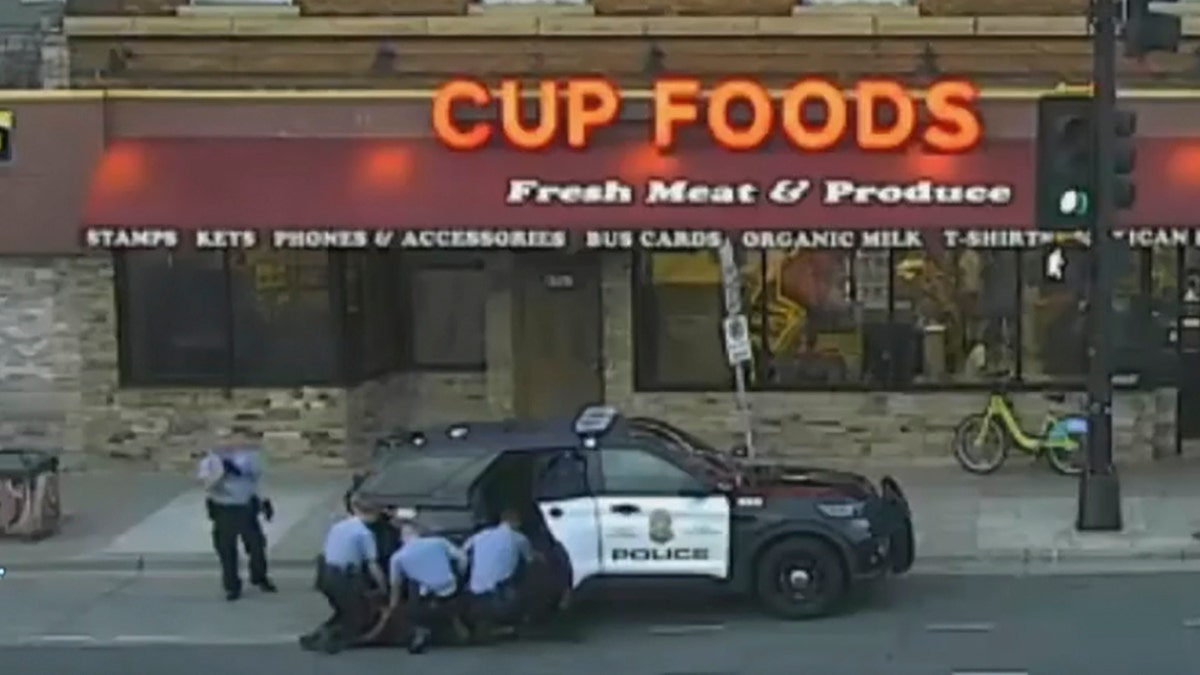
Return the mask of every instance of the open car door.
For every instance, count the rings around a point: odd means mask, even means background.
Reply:
[[[546,526],[567,556],[571,575],[570,588],[576,588],[585,580],[599,574],[601,566],[600,553],[600,533],[596,498],[592,492],[588,463],[585,457],[573,449],[548,454],[545,461],[539,464],[534,487],[534,495]]]
[[[892,510],[897,522],[890,538],[890,566],[893,573],[902,574],[911,569],[915,560],[915,536],[910,505],[899,485],[891,476],[882,479],[881,483],[883,498]]]

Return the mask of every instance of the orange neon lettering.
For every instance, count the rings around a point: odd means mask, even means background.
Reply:
[[[762,145],[770,136],[774,123],[774,111],[770,93],[761,85],[749,80],[739,79],[727,81],[716,86],[711,92],[706,112],[707,124],[711,135],[718,144],[727,149],[740,151],[754,149]],[[729,118],[730,106],[737,101],[744,101],[751,106],[751,121],[745,125],[734,125]]]
[[[653,130],[652,141],[654,146],[662,150],[670,150],[675,142],[675,127],[679,124],[692,124],[698,120],[698,108],[697,101],[701,92],[701,83],[695,78],[673,78],[656,81],[652,94],[653,108]]]
[[[461,103],[469,104],[477,108],[482,107],[491,102],[491,94],[483,84],[472,80],[454,80],[439,87],[434,94],[431,109],[431,120],[435,136],[447,147],[457,150],[472,150],[482,147],[489,139],[492,131],[489,124],[482,122],[476,122],[464,127],[455,120],[454,113],[456,104]]]
[[[904,88],[898,82],[887,80],[862,80],[856,86],[856,129],[858,146],[865,150],[892,150],[903,146],[913,135],[916,125],[916,105]],[[881,127],[877,118],[879,103],[889,104],[895,111],[895,121],[889,128]]]
[[[973,105],[979,96],[979,89],[969,82],[961,80],[948,80],[934,84],[927,92],[925,102],[933,122],[923,135],[923,141],[934,150],[947,153],[962,153],[975,148],[982,139],[983,127],[981,117]]]
[[[837,144],[845,134],[848,122],[848,107],[843,93],[830,82],[816,78],[802,80],[786,90],[782,97],[781,121],[785,137],[792,145],[801,150],[814,152],[827,150]],[[804,121],[804,107],[809,100],[819,100],[826,109],[824,124],[811,126]]]
[[[523,118],[524,105],[521,81],[513,79],[501,80],[499,95],[501,123],[505,138],[512,146],[524,150],[541,150],[553,142],[557,130],[559,104],[557,83],[552,80],[542,81],[539,85],[537,97],[538,107],[537,120],[532,128],[526,127]]]
[[[946,80],[933,84],[921,98],[914,95],[896,80],[866,79],[855,84],[853,112],[848,94],[826,79],[814,77],[800,79],[779,94],[778,109],[770,91],[750,78],[731,79],[715,86],[706,96],[700,79],[673,77],[655,81],[651,94],[652,146],[662,152],[675,148],[681,128],[701,122],[700,105],[705,105],[704,122],[715,145],[737,152],[762,147],[778,125],[790,145],[803,152],[822,152],[837,146],[853,130],[857,146],[864,151],[890,151],[918,141],[938,153],[960,153],[972,150],[982,140],[984,122],[977,106],[980,90],[966,80]],[[504,79],[494,91],[478,81],[462,78],[451,80],[433,91],[431,117],[434,136],[447,148],[472,151],[486,146],[494,132],[501,134],[510,147],[528,151],[544,149],[562,138],[571,149],[586,149],[598,131],[620,119],[622,91],[602,76],[540,81],[535,92],[525,91],[519,79]],[[484,110],[497,106],[495,121],[462,121],[455,116],[467,107]],[[805,109],[814,105],[822,105],[826,113],[821,121],[806,120]],[[734,106],[745,106],[751,115],[746,122],[730,118]],[[887,106],[894,112],[894,120],[886,124],[880,113]],[[535,101],[536,115],[527,113],[525,104]],[[918,114],[920,105],[928,109],[928,121]]]
[[[615,86],[604,78],[581,78],[568,82],[566,98],[567,140],[569,146],[578,149],[585,148],[591,135],[595,129],[609,125],[617,119],[620,107],[620,95]]]

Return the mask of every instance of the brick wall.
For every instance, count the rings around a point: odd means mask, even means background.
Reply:
[[[82,440],[79,425],[81,367],[77,309],[81,299],[80,276],[73,273],[73,262],[64,259],[0,257],[0,446],[54,449],[80,447]]]

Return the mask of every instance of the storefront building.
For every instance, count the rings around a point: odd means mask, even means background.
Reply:
[[[1008,373],[1022,413],[1034,420],[1048,391],[1080,389],[1087,362],[1080,301],[1086,281],[1085,248],[1066,243],[1065,278],[1046,278],[1047,246],[947,246],[946,230],[1020,239],[1033,220],[1033,97],[990,97],[981,103],[988,139],[971,155],[869,154],[847,147],[811,157],[774,144],[754,153],[730,154],[694,137],[668,157],[645,150],[640,124],[612,134],[587,151],[519,154],[497,147],[469,154],[450,153],[427,140],[427,102],[390,99],[328,100],[315,95],[109,95],[80,91],[0,100],[17,121],[12,162],[0,168],[0,251],[0,336],[6,441],[60,445],[76,458],[119,456],[171,464],[187,461],[222,428],[237,424],[257,429],[275,461],[332,464],[360,461],[379,429],[457,419],[559,415],[603,399],[634,413],[663,416],[727,445],[737,431],[730,370],[722,350],[720,272],[713,251],[648,247],[589,249],[587,234],[682,230],[744,233],[920,232],[918,246],[750,248],[740,250],[758,358],[751,379],[753,410],[764,451],[801,455],[904,459],[947,456],[953,426],[981,405],[996,373]],[[1200,410],[1187,316],[1195,302],[1187,281],[1200,266],[1196,248],[1138,240],[1122,254],[1124,273],[1116,301],[1121,378],[1115,414],[1119,458],[1171,456]],[[1008,186],[1011,200],[984,206],[823,205],[815,200],[784,208],[505,205],[507,180],[517,176],[570,181],[680,177],[713,183],[798,176],[905,185],[928,179],[939,184]],[[1140,99],[1139,201],[1126,226],[1185,229],[1200,189],[1200,139],[1188,99]],[[470,250],[437,245],[471,233],[518,230],[546,241],[565,235],[563,248]],[[106,251],[86,247],[89,235],[151,231],[178,233],[180,246]],[[409,249],[353,250],[353,232],[450,232]],[[253,231],[257,246],[195,247],[198,230],[225,232],[226,245]],[[272,245],[319,229],[327,246],[305,250]]]

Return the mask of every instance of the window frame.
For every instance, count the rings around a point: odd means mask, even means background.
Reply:
[[[654,254],[677,252],[634,250],[629,270],[630,278],[633,358],[632,362],[634,391],[649,393],[733,393],[732,368],[728,383],[723,386],[684,384],[667,380],[654,382],[656,349],[650,344],[656,324],[656,299],[648,261]],[[763,361],[757,361],[747,387],[749,391],[781,393],[830,392],[878,392],[901,393],[940,392],[986,392],[995,388],[996,382],[990,379],[976,381],[914,382],[908,384],[855,382],[840,384],[773,384],[765,381]],[[1023,345],[1025,331],[1023,305],[1025,294],[1024,258],[1042,249],[1026,249],[993,249],[1012,253],[1015,267],[1014,277],[1017,312],[1013,319],[1014,343],[1013,366],[1014,374],[1008,381],[1007,388],[1014,391],[1053,392],[1082,389],[1086,383],[1086,373],[1076,376],[1029,380],[1024,372]],[[888,249],[888,258],[890,271],[887,290],[887,315],[889,323],[894,321],[896,309],[896,255],[908,249]],[[1159,378],[1138,377],[1136,382],[1114,381],[1116,390],[1133,390],[1174,385]],[[1138,295],[1147,294],[1146,281],[1153,272],[1149,266],[1153,258],[1149,250],[1134,252],[1140,259]],[[720,303],[721,286],[717,284],[712,287]],[[1178,265],[1174,273],[1180,280],[1185,271]],[[851,286],[857,287],[858,279],[850,279]],[[1176,285],[1182,289],[1182,280]]]
[[[540,449],[536,451],[539,456],[535,465],[539,472],[534,478],[534,496],[536,502],[556,502],[595,497],[598,483],[603,482],[597,474],[599,465],[598,460],[593,460],[577,448],[565,446],[563,448],[545,449]],[[583,491],[578,494],[565,494],[547,495],[542,492],[546,476],[555,464],[562,461],[582,463]]]
[[[113,267],[113,296],[115,315],[115,335],[117,343],[117,363],[118,385],[120,389],[179,389],[183,388],[232,390],[236,388],[233,382],[234,354],[232,346],[233,318],[229,270],[229,258],[227,252],[220,252],[223,284],[222,316],[224,337],[223,356],[224,367],[210,379],[204,378],[189,382],[179,378],[155,376],[135,377],[132,371],[134,346],[132,337],[135,333],[130,326],[132,309],[129,255],[143,251],[114,251],[110,253]]]
[[[595,451],[598,468],[599,481],[593,492],[599,497],[678,497],[687,495],[690,491],[683,489],[674,490],[634,491],[626,489],[614,489],[610,487],[605,458],[605,453],[616,452],[640,453],[654,458],[686,475],[694,482],[697,492],[716,492],[713,482],[706,477],[698,476],[697,472],[683,466],[662,452],[656,451],[648,442],[641,440],[628,440],[618,444],[603,445]]]
[[[131,390],[176,389],[218,389],[230,393],[235,390],[270,389],[292,389],[298,387],[333,387],[346,386],[348,371],[343,347],[344,321],[338,302],[342,297],[339,293],[343,286],[335,274],[341,269],[336,255],[328,254],[326,267],[330,328],[334,335],[334,370],[328,377],[318,381],[306,380],[289,383],[252,384],[239,381],[236,369],[236,332],[232,277],[231,250],[212,251],[220,254],[224,296],[221,309],[224,335],[224,367],[211,378],[188,380],[175,377],[134,377],[131,371],[132,357],[135,346],[130,321],[132,302],[128,255],[146,252],[145,251],[114,251],[110,253],[113,267],[113,295],[115,315],[115,335],[117,342],[117,371],[119,388]],[[207,252],[194,249],[182,249],[186,253]]]

